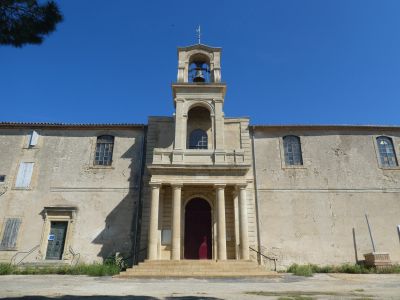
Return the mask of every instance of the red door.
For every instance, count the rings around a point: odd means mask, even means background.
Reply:
[[[212,254],[211,217],[211,208],[209,204],[206,200],[199,198],[194,198],[187,203],[185,210],[185,222],[184,255],[185,259],[212,259]]]

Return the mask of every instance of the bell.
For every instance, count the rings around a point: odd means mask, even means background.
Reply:
[[[205,79],[202,71],[199,67],[199,69],[196,69],[196,72],[194,78],[193,77],[193,82],[205,82]]]

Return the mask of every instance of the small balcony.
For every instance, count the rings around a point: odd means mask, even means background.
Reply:
[[[205,165],[209,166],[220,165],[242,166],[246,165],[245,160],[244,149],[232,150],[199,149],[172,150],[168,149],[155,148],[153,152],[153,165]]]

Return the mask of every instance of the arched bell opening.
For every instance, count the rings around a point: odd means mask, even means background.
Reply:
[[[203,198],[193,198],[185,205],[185,218],[184,241],[184,259],[212,259],[212,216],[210,204]]]
[[[189,110],[188,114],[187,127],[187,149],[212,149],[212,125],[211,118],[209,110],[201,106],[197,106]]]
[[[203,54],[199,53],[192,55],[189,62],[189,68],[188,72],[189,72],[188,76],[189,82],[200,83],[206,83],[211,82],[210,69],[210,62],[209,57]]]

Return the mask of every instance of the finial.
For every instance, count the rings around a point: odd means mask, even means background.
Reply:
[[[198,44],[201,44],[201,28],[199,24],[196,30],[197,37],[198,41]]]

